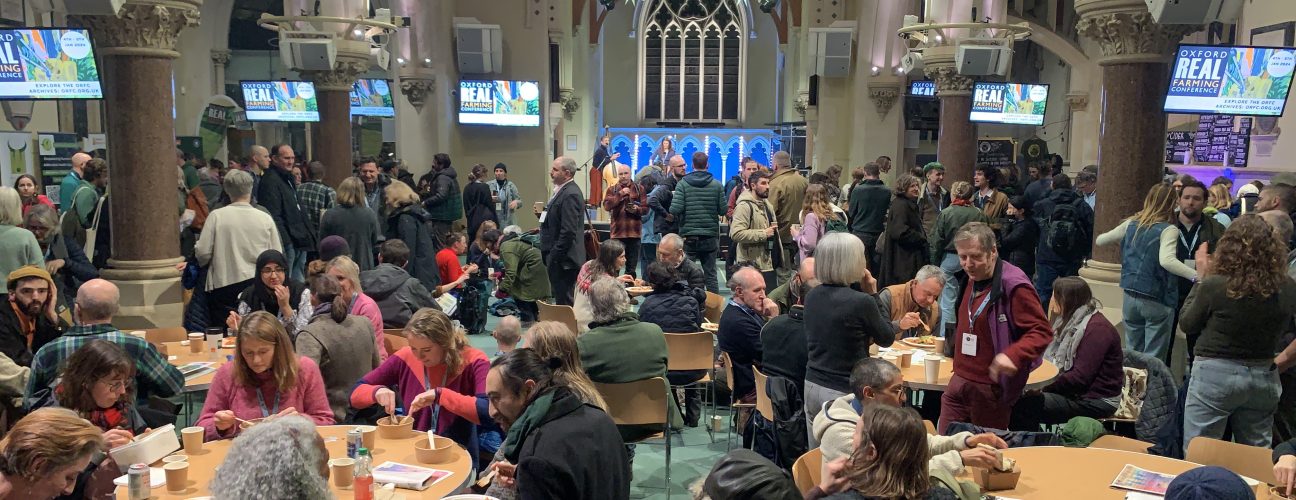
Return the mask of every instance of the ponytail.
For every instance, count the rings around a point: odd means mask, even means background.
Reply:
[[[309,288],[315,299],[322,303],[330,303],[330,319],[339,324],[345,321],[349,313],[349,305],[348,300],[341,292],[341,286],[336,277],[323,273],[319,273],[309,277]]]
[[[349,313],[349,305],[347,300],[339,294],[335,294],[331,303],[330,318],[335,322],[340,324],[346,319]]]

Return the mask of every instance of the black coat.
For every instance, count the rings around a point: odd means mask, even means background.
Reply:
[[[17,314],[10,303],[6,300],[0,307],[0,353],[9,358],[18,365],[28,367],[32,364],[33,353],[39,350],[42,346],[58,337],[62,334],[60,326],[49,322],[43,315],[37,319],[35,331],[29,348]]]
[[[762,372],[771,377],[784,377],[794,382],[798,388],[803,386],[808,358],[806,334],[804,328],[804,309],[800,306],[793,306],[784,314],[771,319],[761,331],[761,341],[763,348],[762,361]]]
[[[579,187],[574,181],[566,183],[546,206],[545,221],[540,225],[541,247],[546,266],[550,269],[576,270],[587,260],[583,238],[585,200]]]
[[[375,265],[374,251],[382,236],[379,223],[374,211],[362,205],[345,206],[338,205],[324,212],[320,224],[320,238],[336,235],[346,240],[351,250],[351,257],[361,271],[371,270]]]
[[[599,408],[582,403],[569,389],[559,387],[548,412],[537,426],[525,437],[518,455],[516,473],[518,498],[522,500],[560,499],[571,500],[623,500],[629,498],[631,467],[620,435],[612,419]]]
[[[475,181],[470,183],[463,189],[463,200],[464,212],[467,218],[468,230],[467,236],[469,241],[474,241],[478,234],[478,229],[484,221],[490,220],[498,223],[498,218],[496,213],[495,206],[490,189],[485,183]]]
[[[439,249],[427,225],[428,219],[427,213],[420,205],[414,204],[399,209],[388,217],[386,239],[401,239],[410,249],[409,259],[405,269],[424,286],[431,290],[440,284],[440,276],[435,257]]]
[[[1021,220],[1011,220],[1003,227],[1001,240],[999,244],[999,252],[1011,263],[1022,269],[1027,276],[1033,276],[1036,268],[1036,250],[1040,234],[1039,224],[1032,218],[1028,218]]]
[[[705,294],[703,290],[691,287],[684,282],[677,282],[669,290],[656,291],[645,298],[638,311],[640,321],[657,324],[664,333],[691,333],[700,332],[703,319],[702,310],[699,304],[705,302]]]
[[[880,250],[880,268],[879,287],[883,287],[906,282],[913,278],[917,272],[928,260],[928,245],[917,201],[898,196],[893,198],[886,217],[884,233],[878,243]]]
[[[1094,220],[1094,213],[1078,192],[1071,190],[1055,189],[1032,207],[1032,216],[1035,220],[1041,234],[1047,230],[1049,219],[1057,206],[1065,204],[1073,206],[1079,214],[1080,224],[1086,233],[1080,237],[1082,248],[1077,249],[1074,255],[1068,257],[1060,256],[1052,250],[1045,238],[1038,238],[1037,251],[1036,255],[1039,262],[1061,265],[1067,264],[1078,265],[1091,253],[1093,236]]]
[[[291,174],[273,166],[265,171],[257,188],[256,197],[258,204],[266,208],[272,217],[280,234],[280,239],[285,249],[293,248],[301,250],[315,250],[317,241],[315,235],[310,234],[309,225],[297,202],[295,187]]]

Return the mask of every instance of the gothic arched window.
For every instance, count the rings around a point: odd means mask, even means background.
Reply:
[[[644,121],[708,121],[739,120],[744,85],[743,74],[746,25],[736,0],[651,0],[643,20],[640,55],[644,86],[641,93],[641,108]]]

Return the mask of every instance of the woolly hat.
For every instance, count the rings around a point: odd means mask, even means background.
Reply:
[[[1170,483],[1165,495],[1165,500],[1211,500],[1215,499],[1252,500],[1256,498],[1254,492],[1239,475],[1221,467],[1213,466],[1206,466],[1193,469],[1178,476]]]
[[[19,268],[13,271],[8,275],[6,283],[9,290],[13,290],[17,281],[26,278],[30,278],[34,277],[41,278],[52,284],[53,281],[49,273],[44,269],[40,267],[32,265],[28,265]]]
[[[508,172],[507,167],[504,163],[500,162],[501,163],[497,163],[494,167],[495,170],[503,170],[507,173]]]
[[[352,253],[346,240],[339,236],[333,235],[324,238],[320,243],[319,247],[320,253],[320,259],[327,262],[338,256],[350,256]]]
[[[924,175],[928,174],[932,170],[939,170],[944,171],[945,169],[941,163],[937,162],[930,162],[923,167],[923,171]]]

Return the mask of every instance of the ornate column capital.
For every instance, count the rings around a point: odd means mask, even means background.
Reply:
[[[420,111],[429,96],[435,92],[435,80],[431,78],[401,78],[400,83],[401,92],[415,109]]]
[[[314,82],[318,90],[343,91],[351,91],[353,85],[358,77],[368,71],[368,62],[338,60],[334,65],[333,70],[325,71],[298,71],[304,79]]]
[[[1174,49],[1184,36],[1202,30],[1200,25],[1159,25],[1149,12],[1143,0],[1076,0],[1076,10],[1080,18],[1075,28],[1079,34],[1098,43],[1103,54],[1099,61],[1100,65],[1135,63],[1167,63]]]
[[[230,50],[213,49],[211,52],[211,58],[214,63],[221,66],[227,66],[230,60],[231,52]]]
[[[896,102],[899,97],[901,87],[895,83],[886,83],[882,84],[869,84],[869,96],[873,101],[880,116],[885,117]]]
[[[69,24],[87,27],[92,32],[101,55],[126,55],[169,58],[174,59],[181,56],[175,49],[179,32],[185,28],[199,25],[199,10],[203,0],[134,0],[124,5],[117,16],[95,15],[69,16]]]
[[[800,92],[793,102],[794,109],[803,119],[805,118],[809,104],[809,96],[808,92]]]
[[[925,71],[926,75],[930,77],[935,83],[937,97],[954,96],[971,96],[975,80],[971,77],[959,74],[955,66],[928,67]]]
[[[566,88],[561,88],[559,91],[559,102],[562,106],[564,113],[564,117],[567,119],[571,119],[573,114],[578,110],[581,104],[581,99],[575,95],[574,89]]]

